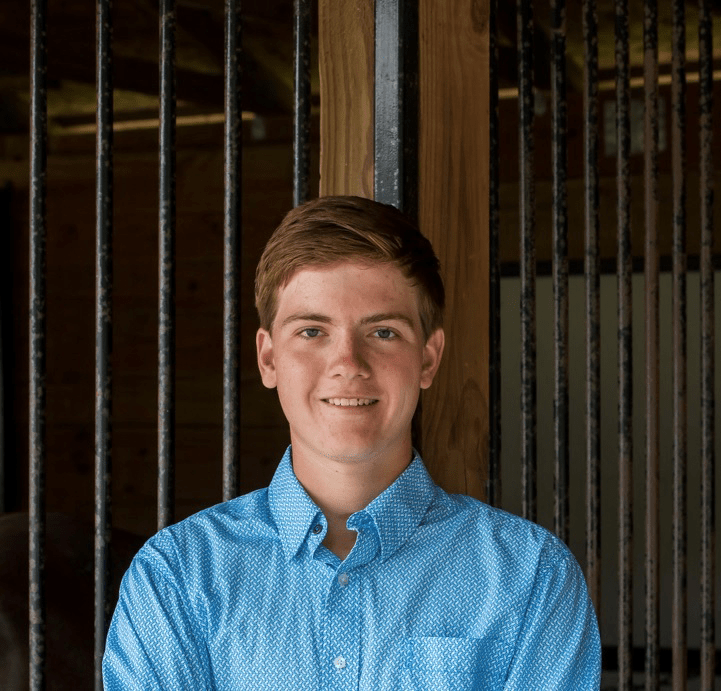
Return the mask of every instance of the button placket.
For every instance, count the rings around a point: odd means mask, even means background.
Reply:
[[[326,618],[323,634],[325,640],[324,647],[327,656],[323,674],[324,687],[336,691],[350,691],[357,688],[359,671],[361,618],[360,611],[360,582],[353,581],[354,587],[348,587],[352,580],[346,570],[339,570],[335,575],[326,603]]]

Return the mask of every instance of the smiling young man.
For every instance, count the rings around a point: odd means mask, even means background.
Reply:
[[[578,565],[562,542],[540,527],[462,495],[449,495],[433,483],[411,441],[411,423],[421,389],[430,387],[442,357],[444,293],[433,248],[408,218],[389,206],[354,197],[324,197],[291,210],[268,242],[256,274],[256,304],[261,322],[256,337],[258,364],[264,385],[277,390],[292,438],[269,487],[204,511],[158,533],[139,552],[124,579],[108,637],[103,666],[105,689],[222,689],[322,690],[598,689],[600,685],[600,645],[595,615]]]

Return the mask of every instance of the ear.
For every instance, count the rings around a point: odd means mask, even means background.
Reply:
[[[444,349],[445,337],[443,328],[439,328],[432,333],[424,347],[423,354],[423,361],[421,373],[420,386],[423,390],[430,387],[441,361],[442,354]]]
[[[264,386],[268,388],[275,388],[277,385],[277,376],[274,359],[274,353],[272,341],[270,333],[264,329],[259,328],[256,335],[256,345],[258,365]]]

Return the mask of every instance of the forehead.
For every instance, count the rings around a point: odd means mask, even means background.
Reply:
[[[343,311],[366,311],[371,308],[385,308],[405,309],[415,321],[418,315],[418,288],[406,277],[396,265],[387,263],[340,262],[332,265],[316,267],[305,267],[295,272],[286,284],[278,290],[277,316],[301,308],[325,308]]]

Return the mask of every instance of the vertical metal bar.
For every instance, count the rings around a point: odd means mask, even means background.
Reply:
[[[375,104],[374,137],[374,196],[377,201],[395,206],[413,217],[417,217],[417,168],[418,146],[417,118],[418,100],[418,6],[411,0],[377,0],[375,4]]]
[[[645,576],[646,604],[645,687],[647,691],[658,689],[660,684],[659,669],[659,592],[660,588],[659,541],[660,509],[659,509],[659,263],[657,218],[658,214],[658,21],[657,0],[644,0],[644,112],[645,244],[645,341],[646,365],[645,376],[646,422],[646,508],[645,523],[646,541]]]
[[[377,0],[375,4],[375,109],[374,150],[374,196],[377,201],[402,208],[403,190],[403,112],[404,106],[402,96],[402,8],[403,0]]]
[[[225,129],[224,250],[224,360],[223,501],[231,499],[240,494],[240,380],[239,357],[239,302],[241,239],[242,122],[241,101],[241,40],[242,22],[239,0],[226,0],[225,7]]]
[[[413,0],[376,0],[375,4],[374,157],[374,197],[376,201],[392,205],[415,218],[418,214],[418,3]],[[422,403],[420,399],[412,421],[412,439],[415,448],[422,454]]]
[[[47,129],[47,48],[46,44],[47,0],[31,0],[31,37],[30,172],[30,341],[29,373],[30,383],[29,412],[30,425],[29,448],[30,455],[29,472],[29,674],[31,691],[39,691],[45,688],[45,618],[46,614],[45,591],[45,470],[46,448],[45,442],[46,404],[46,209]]]
[[[95,547],[94,564],[95,596],[94,687],[96,691],[103,691],[102,660],[111,613],[109,547],[111,527],[112,371],[111,367],[112,339],[112,250],[113,176],[112,137],[113,115],[112,66],[112,0],[98,0],[96,10],[97,110],[96,165],[96,338],[95,419]]]
[[[714,227],[713,216],[713,170],[712,146],[713,128],[712,119],[713,69],[711,0],[699,0],[699,7],[700,168],[701,222],[700,273],[701,329],[701,621],[701,689],[708,691],[714,688],[715,670],[715,450],[715,413],[714,390],[715,366],[715,337],[714,274],[712,260]]]
[[[569,478],[568,341],[568,233],[567,210],[567,125],[565,48],[566,42],[565,0],[551,0],[551,58],[553,207],[552,211],[553,235],[554,348],[555,377],[554,382],[555,493],[554,512],[554,531],[565,542],[569,542]]]
[[[158,530],[174,522],[174,483],[175,427],[175,159],[175,0],[160,0],[160,39],[161,53],[160,76],[160,111],[159,156],[160,165],[159,188],[159,382],[158,408]]]
[[[630,94],[628,0],[616,0],[615,7],[616,114],[617,144],[617,213],[618,235],[617,269],[618,275],[618,386],[619,394],[618,409],[619,453],[619,631],[618,648],[619,690],[626,691],[632,690],[633,580],[633,450],[632,423],[633,394],[632,385],[632,275],[629,156],[630,152]]]
[[[521,226],[520,249],[521,309],[521,450],[522,472],[522,513],[525,518],[535,521],[537,516],[536,461],[536,332],[535,197],[533,156],[534,150],[533,132],[534,110],[533,77],[533,12],[531,0],[520,0],[517,4],[517,33],[519,88],[519,168],[520,178],[519,197]]]
[[[401,83],[403,104],[402,119],[402,129],[403,133],[402,146],[403,175],[402,180],[403,189],[402,202],[402,210],[414,219],[418,219],[418,174],[419,128],[418,118],[419,108],[419,3],[415,0],[401,0],[402,13],[401,18],[402,24],[400,36],[402,75]],[[419,401],[419,412],[421,407]]]
[[[297,206],[309,199],[310,147],[311,86],[310,81],[310,63],[311,59],[310,40],[310,0],[294,0],[294,81],[295,85],[294,112],[294,140],[293,205]]]
[[[375,117],[374,140],[374,197],[378,201],[403,209],[403,115],[406,105],[403,100],[403,10],[404,0],[378,0],[375,4]]]
[[[685,1],[674,0],[672,11],[673,40],[672,45],[672,181],[673,185],[672,312],[673,338],[672,342],[673,416],[673,559],[672,660],[673,687],[675,691],[684,691],[687,687],[687,400],[686,272],[687,268],[686,247],[686,140],[685,22]]]
[[[499,169],[498,60],[497,27],[498,0],[491,0],[490,5],[489,32],[489,134],[490,141],[489,164],[489,261],[490,266],[489,311],[489,346],[490,350],[489,375],[489,456],[487,490],[487,502],[494,506],[500,506],[502,497],[501,474],[501,359],[500,336],[500,268],[499,245]]]
[[[583,15],[583,29],[585,52],[584,89],[584,145],[585,219],[585,258],[584,263],[586,315],[585,345],[586,349],[586,457],[587,476],[586,489],[586,574],[590,595],[599,618],[601,614],[601,533],[600,494],[601,490],[600,393],[600,277],[599,226],[599,186],[598,163],[599,152],[598,91],[598,20],[595,0],[584,0]]]

